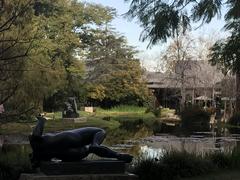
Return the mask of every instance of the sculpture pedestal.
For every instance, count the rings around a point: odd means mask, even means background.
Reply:
[[[76,118],[63,118],[63,122],[70,123],[68,122],[75,123],[83,123],[87,121],[87,118],[85,117],[80,117]]]
[[[48,175],[66,175],[85,174],[124,174],[125,172],[125,164],[123,161],[113,160],[87,160],[83,160],[79,162],[42,162],[40,166],[40,171],[45,174]]]
[[[136,175],[128,174],[97,174],[75,175],[53,175],[49,176],[41,174],[22,174],[19,180],[138,180],[138,178]]]
[[[57,162],[59,163],[51,162],[42,162],[40,166],[40,169],[41,173],[31,174],[21,174],[20,179],[18,180],[136,180],[139,178],[135,175],[131,174],[125,172],[125,164],[123,161],[111,160],[94,160],[96,161],[82,160],[84,161],[76,162]]]

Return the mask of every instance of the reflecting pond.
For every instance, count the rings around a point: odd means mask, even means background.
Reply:
[[[240,134],[237,129],[233,130],[225,128],[212,128],[212,130],[207,132],[191,132],[188,136],[177,133],[177,135],[173,129],[167,133],[165,128],[164,132],[160,132],[156,135],[135,140],[131,140],[123,141],[119,140],[119,143],[111,146],[111,149],[121,152],[124,152],[132,154],[136,157],[140,155],[154,157],[161,155],[163,152],[172,150],[179,151],[188,151],[186,152],[201,154],[209,152],[214,152],[218,151],[225,152],[231,151],[235,148],[240,148]],[[0,152],[0,160],[2,160],[10,162],[19,161],[22,163],[29,161],[28,155],[31,153],[31,149],[29,145],[26,137],[19,136],[19,137],[14,136],[12,137],[7,137],[6,143],[1,147]]]
[[[148,137],[141,139],[137,141],[126,141],[121,144],[114,145],[113,148],[116,149],[120,149],[123,151],[133,154],[137,156],[141,155],[149,157],[155,157],[161,155],[165,152],[172,151],[185,151],[191,153],[199,154],[203,154],[213,152],[231,152],[234,148],[240,149],[240,129],[234,128],[222,128],[212,127],[211,131],[201,132],[193,132],[187,133],[188,135],[179,133],[178,127],[170,127],[165,127],[164,132],[160,132],[153,136]],[[167,128],[171,131],[166,131]]]

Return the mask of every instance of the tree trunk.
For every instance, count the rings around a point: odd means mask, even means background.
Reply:
[[[240,112],[240,72],[237,72],[236,75],[236,103],[235,112]]]
[[[195,89],[193,87],[192,94],[192,105],[196,104],[195,103]]]
[[[181,112],[185,107],[186,95],[186,89],[183,85],[181,88],[181,95],[180,108]]]

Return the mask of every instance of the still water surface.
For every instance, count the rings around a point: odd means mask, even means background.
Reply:
[[[123,141],[119,140],[119,144],[112,145],[110,148],[120,152],[124,152],[132,154],[136,157],[140,155],[147,157],[154,157],[160,156],[166,151],[172,151],[170,150],[179,151],[186,151],[192,153],[202,154],[210,152],[227,152],[231,151],[235,148],[240,148],[240,133],[233,132],[226,129],[222,129],[220,130],[216,129],[209,132],[193,132],[189,135],[187,137],[182,135],[176,135],[169,133],[160,133],[154,136],[147,137],[142,139],[134,140]],[[1,147],[0,152],[0,156],[9,156],[10,159],[19,158],[25,158],[24,162],[28,158],[28,154],[32,152],[28,142],[26,138],[20,137],[12,137],[14,139],[11,144],[11,139]],[[19,138],[22,143],[20,143],[15,139]]]
[[[154,136],[147,137],[136,141],[128,141],[122,144],[116,145],[112,148],[119,149],[117,148],[124,150],[129,153],[131,153],[137,156],[141,155],[154,158],[161,155],[165,152],[172,151],[185,151],[191,153],[199,154],[203,154],[213,152],[230,152],[234,149],[240,149],[240,132],[235,129],[230,129],[224,128],[218,129],[216,128],[211,131],[203,132],[191,132],[188,136],[181,134],[177,135],[173,133],[160,133]]]

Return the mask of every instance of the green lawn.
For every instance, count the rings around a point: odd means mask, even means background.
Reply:
[[[51,118],[53,118],[46,122],[45,127],[45,132],[53,132],[71,129],[88,126],[94,126],[102,128],[107,130],[113,130],[119,127],[121,121],[133,121],[141,119],[147,124],[150,124],[156,119],[152,113],[145,113],[146,108],[142,107],[128,106],[119,106],[109,110],[105,110],[97,107],[95,113],[88,113],[83,111],[79,111],[81,117],[85,118],[87,122],[80,123],[76,123],[64,121],[63,123],[61,116],[61,112],[50,113],[46,115]],[[27,134],[31,133],[33,125],[34,127],[37,122],[25,122],[23,123],[9,123],[0,125],[0,134]]]
[[[114,129],[118,127],[119,127],[119,122],[114,120],[107,121],[97,117],[93,117],[89,116],[90,117],[86,117],[86,122],[79,123],[75,123],[70,121],[69,122],[61,120],[62,119],[49,120],[46,122],[44,131],[47,132],[55,132],[59,131],[72,129],[89,126],[94,126],[99,127],[105,129]],[[31,133],[32,129],[36,124],[36,122],[33,122],[29,123],[9,123],[1,125],[0,130],[0,134],[27,134]]]

